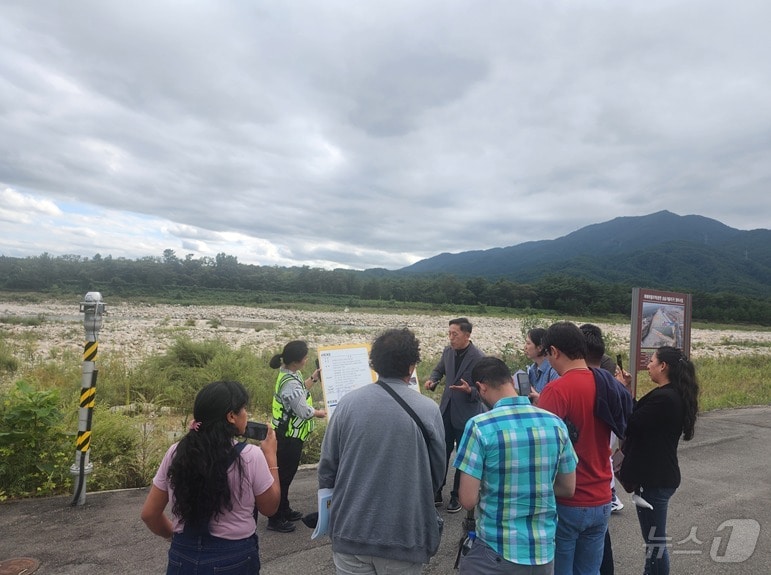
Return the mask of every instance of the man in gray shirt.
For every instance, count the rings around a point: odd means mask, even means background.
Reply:
[[[368,384],[344,395],[336,407],[325,433],[318,470],[319,488],[334,488],[330,511],[329,532],[332,543],[333,557],[338,574],[398,572],[405,575],[419,575],[422,567],[437,552],[441,534],[434,502],[434,494],[443,481],[446,466],[444,432],[441,414],[435,402],[408,387],[410,377],[420,358],[418,341],[409,329],[391,329],[378,336],[370,349],[370,366],[380,376],[379,384]],[[426,438],[410,414],[380,384],[387,386],[407,403],[425,428]]]

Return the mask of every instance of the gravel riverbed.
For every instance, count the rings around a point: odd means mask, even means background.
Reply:
[[[305,339],[311,347],[370,342],[377,333],[390,327],[410,327],[421,341],[421,354],[426,358],[439,355],[446,344],[447,322],[451,316],[389,313],[363,313],[352,310],[333,312],[302,311],[228,306],[148,305],[107,301],[99,337],[99,353],[122,358],[131,366],[149,355],[161,353],[178,337],[185,336],[195,341],[219,339],[235,347],[248,346],[257,353],[264,351],[277,352],[290,339]],[[45,317],[45,322],[29,326],[11,322],[0,323],[0,329],[11,336],[12,345],[22,351],[26,361],[43,360],[60,355],[67,350],[81,354],[85,335],[78,302],[68,305],[56,302],[35,304],[0,302],[0,317]],[[771,354],[771,331],[693,329],[691,346],[693,357],[735,355],[755,353]],[[522,320],[468,315],[474,326],[472,341],[488,354],[499,355],[506,350],[522,349]],[[614,350],[629,350],[630,323],[599,323]]]

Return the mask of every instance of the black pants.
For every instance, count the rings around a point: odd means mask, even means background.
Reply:
[[[445,433],[446,453],[446,459],[445,478],[439,490],[440,492],[447,483],[447,476],[451,462],[450,457],[453,451],[460,442],[463,434],[464,428],[459,429],[452,426],[450,415],[448,407],[442,415]],[[451,496],[457,497],[458,493],[460,478],[460,473],[455,470],[453,485],[451,492]]]
[[[603,559],[600,568],[600,575],[614,575],[614,563],[611,540],[609,530],[609,526],[605,535]]]
[[[295,476],[300,462],[304,442],[300,439],[287,437],[282,434],[277,437],[277,458],[279,481],[281,497],[277,513],[270,517],[270,521],[283,521],[285,512],[290,508],[288,497],[289,487]]]

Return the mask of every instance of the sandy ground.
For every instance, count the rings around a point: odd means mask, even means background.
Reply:
[[[122,357],[130,366],[152,354],[162,353],[178,336],[185,336],[195,340],[220,339],[235,347],[248,346],[256,352],[277,352],[290,339],[305,339],[311,348],[330,345],[370,342],[376,334],[386,328],[407,326],[419,337],[423,358],[438,356],[447,342],[446,334],[448,315],[373,314],[352,311],[316,312],[224,306],[146,305],[107,301],[103,323],[98,335],[100,357]],[[65,352],[81,354],[85,337],[83,314],[79,314],[79,302],[28,304],[0,302],[0,317],[45,317],[46,321],[34,327],[0,322],[0,330],[11,335],[10,342],[26,361],[38,361],[60,356]],[[692,331],[692,353],[693,357],[755,353],[771,354],[771,331],[751,331],[698,329]],[[500,355],[523,347],[522,320],[471,316],[474,343],[488,354]],[[630,325],[598,323],[606,335],[607,346],[615,353],[629,349]]]

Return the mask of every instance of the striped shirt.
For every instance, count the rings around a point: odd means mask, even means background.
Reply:
[[[541,565],[554,560],[557,516],[553,484],[557,473],[570,473],[576,469],[577,458],[564,423],[555,415],[531,405],[528,399],[523,397],[506,397],[497,402],[492,410],[473,417],[467,423],[454,464],[457,469],[480,480],[480,496],[476,526],[477,536],[508,561],[526,565]]]

